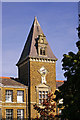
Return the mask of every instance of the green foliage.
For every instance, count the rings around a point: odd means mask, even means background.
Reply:
[[[54,115],[55,109],[54,111],[55,105],[53,98],[54,100],[53,95],[53,94],[54,93],[50,92],[49,91],[47,99],[44,99],[42,104],[40,105],[36,105],[38,104],[33,105],[35,110],[37,110],[38,113],[40,113],[40,118],[37,117],[36,119],[43,120],[54,120]]]
[[[72,52],[69,52],[68,55],[66,54],[63,55],[62,63],[64,64],[62,64],[63,68],[61,68],[65,71],[64,76],[66,77],[67,81],[65,81],[63,85],[59,87],[59,90],[55,92],[56,96],[55,100],[58,104],[58,107],[60,107],[64,108],[62,109],[62,113],[61,117],[62,119],[75,120],[80,120],[80,41],[76,42],[76,45],[78,49],[78,52],[76,54]],[[63,102],[62,106],[59,105],[59,100],[62,99],[63,97]],[[78,31],[78,36],[80,39],[80,31]],[[79,25],[78,30],[80,30],[80,26]]]

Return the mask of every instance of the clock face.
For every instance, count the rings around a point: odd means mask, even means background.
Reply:
[[[42,76],[45,76],[46,75],[48,71],[43,67],[41,67],[39,71]]]

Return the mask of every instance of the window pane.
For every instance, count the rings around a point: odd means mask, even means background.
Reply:
[[[45,91],[42,91],[42,94],[45,94]]]
[[[43,93],[42,98],[45,98],[45,95]]]
[[[24,110],[22,109],[18,109],[17,112],[17,119],[20,120],[24,118]]]
[[[46,93],[45,97],[47,100],[48,95]]]
[[[43,55],[45,55],[45,50],[43,50]]]
[[[42,55],[42,49],[40,49],[40,55]]]
[[[13,91],[11,90],[6,90],[6,99],[5,97],[6,101],[7,102],[12,102]]]
[[[42,97],[40,93],[39,95],[39,99]]]
[[[45,94],[48,94],[48,91],[46,91]]]
[[[24,100],[24,91],[17,91],[17,102],[23,102]]]
[[[39,94],[41,94],[41,91],[39,91]]]
[[[13,109],[6,109],[6,120],[12,120],[13,118]]]
[[[41,104],[41,99],[39,99],[39,104]]]
[[[48,93],[48,91],[39,91],[39,104],[43,103],[43,100],[46,99],[47,99]]]
[[[43,100],[42,98],[42,102],[43,104]]]
[[[40,55],[45,55],[45,48],[41,48],[40,51]]]

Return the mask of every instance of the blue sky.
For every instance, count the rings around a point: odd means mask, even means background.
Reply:
[[[0,76],[4,76],[17,77],[18,75],[16,64],[18,61],[22,51],[25,43],[33,21],[34,20],[34,16],[37,16],[37,18],[45,35],[52,50],[55,55],[58,59],[57,63],[56,64],[56,79],[59,80],[64,80],[65,78],[64,79],[62,68],[61,61],[63,57],[63,54],[67,53],[70,51],[77,52],[76,44],[75,44],[78,39],[76,29],[78,25],[78,3],[76,2],[51,2],[53,3],[45,2],[41,3],[33,2],[24,2],[22,3],[18,2],[10,3],[6,2],[8,3],[2,3],[2,75],[0,75]]]

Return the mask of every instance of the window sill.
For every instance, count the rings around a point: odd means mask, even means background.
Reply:
[[[5,101],[5,103],[27,103],[25,102],[11,102]]]
[[[11,101],[4,101],[7,103],[14,103]]]
[[[15,102],[18,103],[27,103],[25,102]]]

